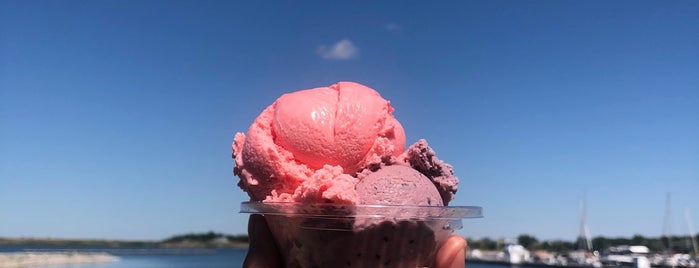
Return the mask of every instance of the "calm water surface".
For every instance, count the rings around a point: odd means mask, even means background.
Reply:
[[[117,249],[111,248],[107,249],[93,248],[72,248],[68,249],[62,248],[18,248],[0,247],[0,252],[53,252],[57,251],[66,252],[107,252],[118,257],[119,261],[113,262],[63,265],[41,266],[48,268],[154,268],[163,268],[167,267],[178,268],[191,268],[200,267],[204,268],[209,267],[214,268],[241,267],[247,251],[247,249],[211,249],[191,250],[183,251],[175,249],[171,250],[147,249]]]
[[[106,251],[119,257],[119,261],[107,263],[62,265],[46,266],[40,266],[47,268],[167,268],[208,268],[241,267],[247,251],[247,249],[226,249],[206,250],[190,252],[182,252],[175,254],[171,251],[159,252],[154,252],[150,251],[142,252],[132,249],[51,249],[43,248],[39,249],[17,248],[4,248],[0,247],[0,252],[19,252],[28,250],[35,251],[52,251],[56,250],[61,251],[78,251],[95,252]],[[467,268],[500,268],[511,267],[496,264],[467,263]]]
[[[164,267],[181,268],[208,267],[216,268],[233,267],[241,267],[246,253],[246,249],[227,249],[225,250],[218,250],[214,253],[208,254],[181,254],[151,255],[146,254],[142,255],[116,255],[120,258],[119,262],[105,263],[74,266],[60,266],[63,267],[88,268],[128,268],[166,268]]]

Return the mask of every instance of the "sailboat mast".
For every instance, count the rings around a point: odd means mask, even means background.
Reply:
[[[662,246],[664,247],[665,255],[672,255],[672,241],[670,237],[670,233],[672,232],[671,219],[671,194],[667,192],[666,199],[666,204],[664,221],[663,228],[663,233],[661,238]]]
[[[695,233],[693,229],[693,226],[689,212],[689,208],[685,208],[685,216],[688,228],[689,234],[692,244],[692,246],[694,250],[694,256],[697,257],[699,256],[699,250],[695,236]]]
[[[590,236],[589,229],[586,223],[586,195],[583,196],[580,201],[580,227],[578,241],[578,248],[590,251],[592,251],[592,245]]]

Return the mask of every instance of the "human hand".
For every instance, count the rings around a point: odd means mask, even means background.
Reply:
[[[283,267],[281,259],[282,259],[273,236],[264,217],[258,214],[254,214],[250,216],[248,224],[248,230],[249,246],[247,255],[244,262],[243,267],[248,268],[258,268]]]
[[[254,214],[250,216],[248,226],[249,246],[248,253],[244,262],[243,267],[247,268],[268,267],[283,267],[282,263],[282,259],[273,237],[266,221],[262,215]],[[437,253],[435,260],[435,268],[461,268],[465,267],[465,253],[467,244],[465,239],[456,235],[451,235],[443,244]]]

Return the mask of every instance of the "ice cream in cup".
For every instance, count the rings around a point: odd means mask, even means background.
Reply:
[[[458,179],[453,173],[452,166],[438,159],[425,140],[418,141],[405,150],[405,132],[393,113],[392,105],[374,90],[360,84],[349,82],[341,82],[331,86],[305,90],[284,94],[258,116],[245,134],[237,133],[233,144],[234,172],[240,179],[239,186],[250,195],[251,201],[241,204],[241,212],[264,215],[287,267],[419,267],[431,265],[442,242],[455,230],[461,228],[462,219],[482,217],[482,208],[473,206],[448,206],[457,191]]]
[[[240,212],[264,214],[274,236],[281,255],[287,267],[423,267],[431,265],[442,242],[456,229],[461,229],[461,218],[482,217],[481,208],[461,206],[455,207],[424,206],[370,205],[346,205],[327,203],[308,204],[280,202],[244,202]]]

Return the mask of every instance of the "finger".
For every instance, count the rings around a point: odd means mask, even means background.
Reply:
[[[272,234],[265,219],[262,215],[254,214],[250,216],[248,226],[249,246],[248,253],[242,266],[247,268],[264,267],[281,267],[281,259]]]
[[[454,235],[450,235],[437,252],[437,256],[435,260],[435,267],[440,268],[465,268],[465,253],[467,244],[465,239],[460,236]]]

